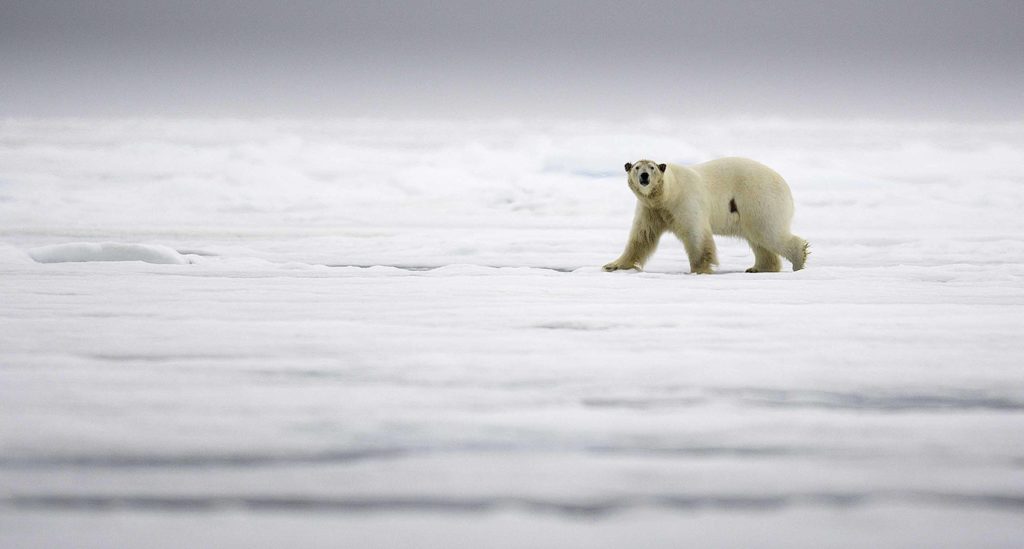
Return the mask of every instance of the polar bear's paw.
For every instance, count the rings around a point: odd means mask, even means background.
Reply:
[[[810,245],[809,242],[805,241],[796,237],[799,241],[797,245],[798,249],[796,256],[797,256],[797,260],[793,262],[793,270],[795,271],[802,270],[805,266],[808,257],[811,253],[809,249]]]
[[[639,271],[642,270],[639,264],[635,263],[631,264],[626,264],[618,261],[614,261],[603,266],[603,270],[607,272],[611,272],[619,270],[635,270]]]

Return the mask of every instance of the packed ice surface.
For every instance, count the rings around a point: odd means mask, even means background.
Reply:
[[[765,120],[602,122],[471,122],[115,120],[0,121],[0,546],[150,547],[283,545],[337,547],[1015,546],[1024,535],[1024,123],[973,125]],[[684,164],[727,155],[748,155],[785,175],[796,199],[794,231],[810,241],[813,254],[804,272],[743,274],[754,258],[743,242],[719,238],[719,274],[687,276],[683,246],[668,236],[644,273],[599,271],[625,243],[633,206],[621,166],[640,157]],[[31,258],[94,259],[119,246],[182,261],[159,265],[140,261],[38,263]]]

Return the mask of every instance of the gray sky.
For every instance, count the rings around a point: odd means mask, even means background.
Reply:
[[[1024,120],[1024,1],[812,2],[769,1],[648,2],[572,1],[297,2],[222,0],[179,1],[101,0],[86,2],[0,0],[0,115],[171,115],[563,117],[650,115],[769,115],[941,119]]]

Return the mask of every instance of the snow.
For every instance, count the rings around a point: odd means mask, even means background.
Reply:
[[[470,122],[170,120],[5,120],[0,132],[0,546],[154,547],[278,545],[376,547],[582,547],[775,546],[784,547],[1013,546],[1024,536],[1024,346],[1024,124],[975,125],[769,120],[602,122]],[[794,230],[813,244],[806,271],[750,275],[751,253],[742,242],[718,238],[721,267],[715,276],[687,276],[683,247],[667,236],[646,272],[600,272],[624,244],[633,204],[620,172],[622,163],[642,157],[688,163],[733,154],[756,158],[788,177],[798,207]]]
[[[149,263],[166,264],[183,264],[189,261],[174,249],[165,246],[117,243],[113,242],[97,243],[78,242],[37,247],[28,250],[29,257],[40,263],[80,262],[95,261],[141,261]]]

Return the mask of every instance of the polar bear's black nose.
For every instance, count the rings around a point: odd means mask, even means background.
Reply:
[[[644,172],[640,174],[640,182],[643,186],[644,185],[648,184],[649,180],[649,174],[645,172]]]

